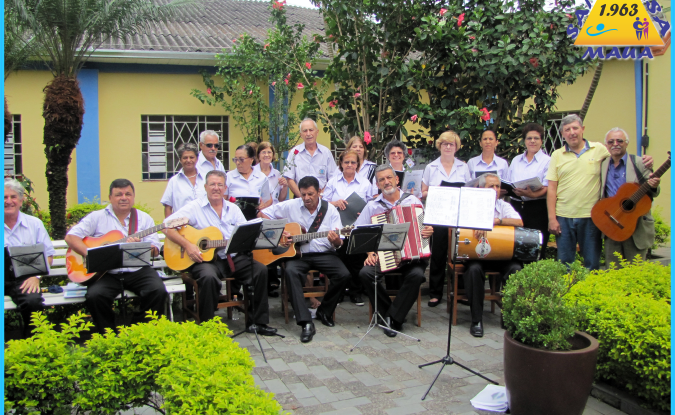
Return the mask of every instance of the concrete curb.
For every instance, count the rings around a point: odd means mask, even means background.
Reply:
[[[606,384],[598,383],[594,383],[592,386],[591,395],[601,401],[630,415],[667,415],[667,412],[661,411],[654,409],[648,409],[644,407],[642,401],[639,399],[626,394],[625,392]]]

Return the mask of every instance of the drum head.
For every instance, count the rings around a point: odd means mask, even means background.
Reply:
[[[539,258],[543,241],[543,234],[538,230],[519,227],[515,227],[514,259],[515,259],[525,262],[537,261]]]

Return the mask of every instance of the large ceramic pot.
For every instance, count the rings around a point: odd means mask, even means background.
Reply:
[[[599,344],[596,339],[585,333],[577,332],[570,341],[573,347],[571,351],[552,351],[530,347],[514,340],[507,331],[504,338],[504,373],[509,406],[513,415],[582,415],[592,387]]]

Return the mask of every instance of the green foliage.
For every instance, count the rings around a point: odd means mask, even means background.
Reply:
[[[622,261],[623,268],[591,274],[586,280],[573,287],[568,296],[569,300],[576,301],[588,309],[586,316],[579,323],[578,328],[596,337],[600,343],[596,377],[630,391],[637,396],[646,400],[648,404],[662,410],[670,410],[670,390],[671,374],[670,355],[671,351],[670,320],[671,310],[670,267],[653,262],[644,262],[638,259],[632,262]]]
[[[24,200],[22,205],[20,211],[28,215],[35,216],[40,209],[36,199],[33,195],[34,191],[34,183],[27,177],[24,176],[18,180],[25,189],[24,196]]]
[[[657,207],[652,210],[652,214],[654,219],[655,225],[655,239],[654,244],[651,249],[656,249],[660,247],[665,246],[670,240],[670,233],[671,229],[669,225],[665,222],[662,216],[662,207]]]
[[[70,413],[113,414],[135,407],[147,405],[165,413],[178,414],[212,414],[239,413],[278,414],[282,408],[270,393],[266,393],[256,387],[251,372],[254,364],[247,350],[239,347],[228,335],[232,333],[220,320],[212,320],[199,325],[190,322],[181,324],[154,317],[150,322],[119,328],[119,335],[110,331],[104,336],[96,334],[82,346],[72,345],[72,339],[92,324],[82,322],[82,315],[73,316],[61,333],[54,332],[41,314],[35,321],[38,334],[31,339],[9,342],[5,355],[5,411],[15,410],[17,414]]]
[[[571,346],[568,340],[574,335],[578,322],[582,317],[585,310],[582,306],[564,298],[574,285],[585,278],[588,272],[579,262],[573,263],[568,270],[565,264],[551,258],[526,265],[523,269],[510,277],[504,289],[503,307],[504,323],[513,338],[529,346],[554,350],[568,350]]]

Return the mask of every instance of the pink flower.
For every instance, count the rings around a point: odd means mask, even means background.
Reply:
[[[252,95],[253,91],[251,89],[249,92],[249,95]]]
[[[307,62],[305,63],[305,67],[309,70],[311,70],[311,63]]]
[[[317,86],[317,82],[314,82],[313,85],[315,88]]]
[[[275,80],[273,83],[272,81],[272,86],[275,86],[276,82]]]
[[[457,22],[458,27],[460,27],[465,17],[465,13],[461,13],[463,14],[459,15],[458,20],[458,24]]]
[[[302,83],[298,83],[297,86],[298,89],[300,89],[304,88],[304,85]]]
[[[439,12],[442,17],[448,10],[444,8],[441,8]]]
[[[236,38],[231,41],[234,43],[238,40]]]
[[[475,36],[469,36],[470,41],[471,40],[475,40]]]
[[[299,152],[300,151],[296,148],[294,151],[294,155],[297,155]]]
[[[370,144],[372,140],[371,137],[371,135],[367,130],[364,134],[364,140],[365,144]]]
[[[264,50],[265,50],[271,45],[268,43],[264,45]]]
[[[288,77],[290,80],[291,74],[292,73],[288,73],[287,75],[287,79]]]
[[[207,88],[207,94],[211,95],[212,91],[211,88]]]
[[[489,111],[485,107],[480,110],[482,113],[483,115],[479,118],[484,121],[489,121],[491,117],[490,116]]]
[[[360,97],[361,95],[361,93],[355,93],[354,96],[356,98]]]
[[[288,79],[284,79],[286,85],[288,85],[289,81]]]
[[[273,8],[277,10],[282,10],[283,6],[287,3],[286,2],[285,0],[282,2],[275,1],[273,5]]]
[[[236,198],[233,196],[232,195],[229,199],[230,202],[232,203],[236,203]]]
[[[416,122],[418,118],[419,117],[415,114],[416,115],[411,116],[410,120],[414,122]]]
[[[334,107],[337,105],[338,101],[337,99],[333,100],[329,102],[329,107],[333,108]]]
[[[477,49],[474,48],[470,50],[473,52],[474,53],[478,52]]]
[[[542,84],[541,83],[539,79],[536,79],[536,83],[538,84]]]

